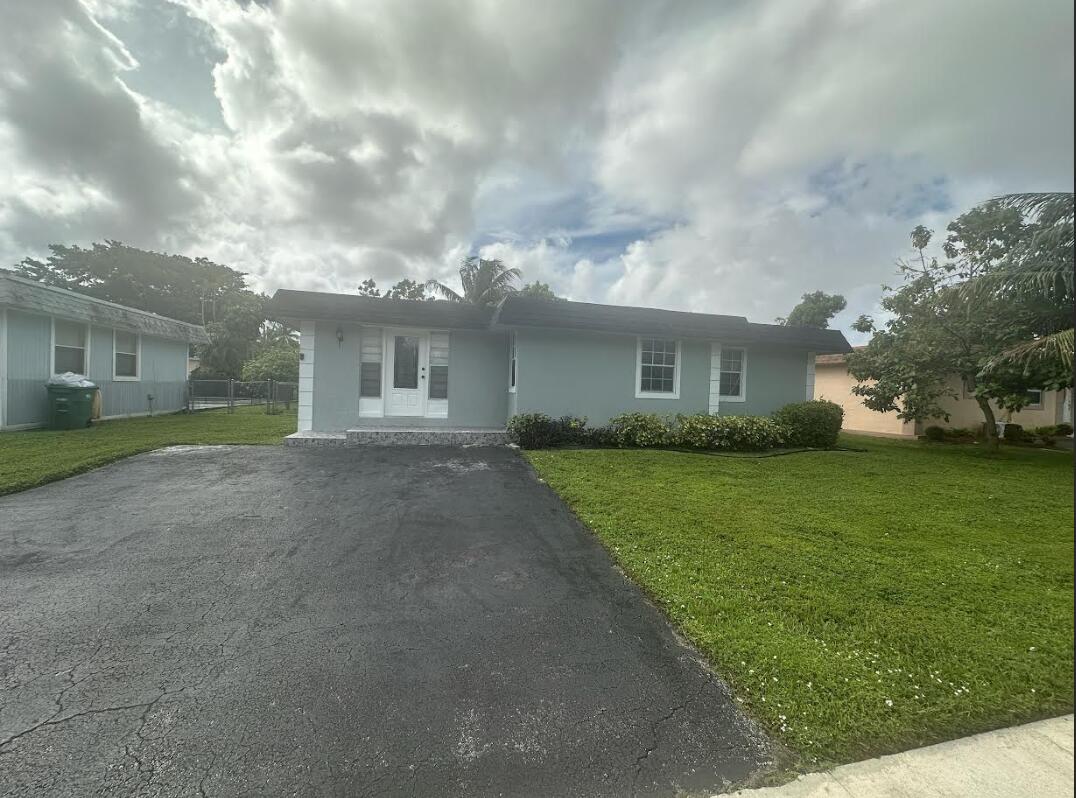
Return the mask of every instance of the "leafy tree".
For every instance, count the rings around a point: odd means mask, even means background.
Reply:
[[[887,288],[881,305],[892,317],[881,330],[867,317],[860,317],[855,329],[875,333],[867,346],[848,357],[849,371],[862,383],[853,389],[868,407],[882,412],[895,411],[907,421],[946,416],[939,402],[946,397],[957,398],[949,383],[955,374],[983,411],[987,439],[997,445],[994,413],[990,400],[1005,409],[1018,409],[1026,404],[1028,389],[1055,387],[1072,379],[1069,374],[1045,364],[1029,369],[987,367],[998,354],[1023,341],[1039,336],[1044,330],[1044,319],[1032,300],[987,292],[968,292],[966,283],[997,273],[1010,253],[1018,251],[1039,232],[1037,222],[1025,219],[1021,209],[994,200],[969,211],[948,226],[943,261],[925,255],[933,232],[920,225],[910,234],[917,256],[911,261],[897,261],[905,283],[897,289]]]
[[[793,309],[787,318],[779,318],[775,320],[780,324],[787,326],[808,327],[822,329],[827,329],[831,318],[845,308],[847,304],[845,298],[838,294],[827,294],[821,291],[803,294],[800,302]]]
[[[518,295],[553,300],[559,299],[549,286],[548,284],[536,281],[525,285],[518,291]]]
[[[43,261],[27,258],[15,266],[16,273],[44,283],[196,324],[205,324],[212,343],[200,348],[201,365],[197,373],[202,376],[237,377],[242,364],[249,358],[266,316],[266,297],[249,290],[243,273],[203,258],[192,258],[143,250],[110,240],[88,247],[50,245],[50,255]]]
[[[389,289],[382,293],[373,278],[368,278],[361,283],[358,288],[358,295],[363,296],[380,298],[414,300],[418,301],[432,299],[426,292],[426,285],[407,278],[401,279]]]
[[[1007,349],[993,358],[984,370],[988,373],[1015,366],[1024,369],[1034,369],[1050,363],[1068,373],[1073,370],[1073,340],[1072,311],[1074,299],[1074,193],[1057,192],[1009,195],[997,199],[998,204],[1034,217],[1036,223],[1030,236],[1006,256],[998,268],[962,285],[963,294],[973,299],[985,296],[999,296],[1028,305],[1039,312],[1042,333]]]
[[[517,291],[515,284],[521,277],[520,269],[506,267],[500,260],[494,259],[488,260],[473,256],[464,260],[459,270],[463,291],[462,295],[448,286],[435,280],[428,281],[425,286],[427,290],[446,299],[481,305],[493,305],[508,295]]]
[[[299,345],[293,338],[282,337],[263,346],[252,358],[243,365],[241,373],[243,381],[262,381],[271,379],[276,381],[297,382],[299,372]]]

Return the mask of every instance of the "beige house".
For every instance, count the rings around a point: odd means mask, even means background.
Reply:
[[[815,381],[815,398],[829,400],[841,405],[845,412],[843,428],[849,431],[891,436],[912,437],[922,433],[924,428],[935,424],[942,427],[978,429],[983,420],[982,413],[974,399],[965,391],[959,377],[952,378],[951,388],[959,398],[942,400],[941,405],[949,414],[949,421],[940,418],[923,422],[904,422],[894,413],[881,413],[868,409],[852,389],[859,382],[848,372],[844,354],[821,355],[816,358]],[[1068,390],[1029,392],[1030,404],[1018,412],[1000,410],[995,406],[996,417],[999,422],[1017,423],[1027,429],[1064,422],[1072,424],[1072,392]]]

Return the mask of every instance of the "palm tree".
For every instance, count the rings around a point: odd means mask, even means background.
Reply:
[[[517,292],[516,282],[521,278],[521,271],[516,268],[508,268],[498,259],[483,259],[474,255],[465,259],[461,265],[459,272],[463,290],[462,295],[446,285],[436,280],[431,280],[426,283],[427,290],[448,300],[464,302],[480,305],[494,305],[506,296]]]
[[[997,199],[1001,204],[1014,208],[1033,218],[1035,228],[1030,238],[1008,255],[1007,262],[963,284],[960,289],[968,295],[989,294],[1026,302],[1042,309],[1043,315],[1050,314],[1053,319],[1066,318],[1070,321],[1074,296],[1074,195],[1069,191],[1006,195]],[[1070,372],[1073,366],[1074,331],[1071,326],[1059,325],[1052,330],[1001,352],[987,364],[986,372],[1004,365],[1022,367],[1026,372],[1038,363],[1054,362]]]

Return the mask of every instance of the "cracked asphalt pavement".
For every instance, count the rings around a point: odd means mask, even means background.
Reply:
[[[0,499],[0,795],[380,795],[567,796],[707,794],[741,781],[771,764],[771,745],[739,712],[726,689],[674,635],[663,617],[615,567],[599,544],[518,456],[508,449],[177,447],[128,459],[77,477]]]

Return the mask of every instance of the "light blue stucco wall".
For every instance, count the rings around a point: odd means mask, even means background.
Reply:
[[[540,412],[556,417],[565,415],[586,416],[590,425],[601,425],[617,414],[632,411],[657,413],[663,415],[706,413],[709,409],[711,346],[710,341],[686,340],[681,341],[680,393],[678,399],[637,398],[635,394],[637,336],[546,330],[518,330],[516,339],[518,366],[515,410],[519,413]],[[722,402],[721,415],[766,415],[786,403],[804,400],[807,375],[807,352],[803,350],[747,345],[747,390],[744,402]]]
[[[339,431],[360,426],[376,426],[380,424],[427,426],[503,427],[507,421],[508,395],[507,376],[508,340],[506,334],[475,331],[449,331],[449,367],[448,416],[442,419],[403,417],[384,419],[359,416],[359,381],[360,325],[318,321],[315,325],[312,412],[312,430],[317,431]],[[337,340],[337,328],[343,335],[343,341]]]
[[[181,410],[185,405],[186,377],[188,343],[143,335],[141,339],[140,379],[136,381],[114,381],[112,376],[113,330],[93,325],[90,329],[88,376],[101,389],[102,415],[107,417]],[[51,321],[49,316],[25,313],[7,308],[7,361],[4,375],[7,379],[7,405],[4,421],[5,426],[40,424],[46,422],[47,412],[45,383],[50,376],[51,358]],[[155,397],[151,404],[149,394]]]

